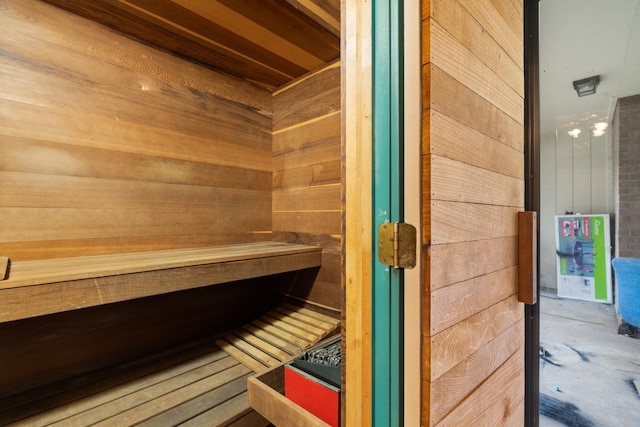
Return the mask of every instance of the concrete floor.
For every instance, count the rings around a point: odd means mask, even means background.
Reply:
[[[542,296],[539,302],[541,311],[540,342],[544,352],[540,357],[540,382],[541,412],[540,423],[541,427],[572,426],[635,427],[640,426],[640,339],[617,334],[617,324],[615,310],[612,305],[579,301],[548,296]]]

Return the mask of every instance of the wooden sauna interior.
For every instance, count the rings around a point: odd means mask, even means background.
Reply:
[[[177,356],[174,349],[199,355],[199,348],[226,339],[231,330],[265,316],[285,316],[302,307],[302,315],[340,321],[343,297],[341,286],[343,207],[341,120],[340,0],[178,0],[166,3],[153,0],[0,0],[0,174],[1,192],[0,265],[0,313],[0,425],[38,414],[43,408],[75,400],[74,390],[90,385],[96,394],[136,366],[148,367]],[[223,422],[257,426],[259,416],[246,411]],[[238,370],[238,380],[245,381],[251,370]],[[246,395],[238,391],[237,403],[246,406]]]

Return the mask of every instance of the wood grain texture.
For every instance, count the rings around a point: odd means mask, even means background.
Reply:
[[[516,178],[522,178],[524,168],[523,153],[459,122],[435,110],[431,109],[429,118],[430,133],[423,135],[423,151],[437,156],[444,157],[481,168]]]
[[[494,340],[522,318],[522,307],[513,295],[506,299],[430,337],[431,343],[431,358],[425,361],[425,369],[430,373],[432,382],[486,344]]]
[[[279,86],[339,56],[339,34],[336,30],[340,18],[326,11],[331,9],[323,6],[321,1],[305,1],[301,3],[309,6],[302,10],[287,1],[270,0],[261,2],[218,0],[214,1],[182,0],[168,3],[137,0],[127,2],[110,0],[98,3],[82,0],[65,1],[49,0],[48,2],[167,50],[193,59],[209,66],[271,88]]]
[[[430,229],[426,227],[422,234],[425,234],[423,243],[440,244],[490,239],[513,236],[517,236],[517,214],[519,208],[511,207],[441,201],[433,201],[427,206],[423,206],[425,213],[431,215]]]
[[[522,97],[524,93],[524,81],[522,75],[522,64],[518,64],[511,59],[500,46],[473,16],[469,11],[465,9],[459,1],[432,0],[431,18],[436,21],[464,46],[484,63]]]
[[[25,260],[173,248],[249,242],[263,239],[271,230],[271,94],[244,81],[198,66],[124,37],[88,21],[41,2],[7,0],[0,15],[4,54],[0,64],[4,84],[0,100],[0,137],[0,184],[9,190],[0,197],[0,211],[11,225],[0,233],[0,254],[18,261]]]
[[[432,383],[430,392],[435,397],[445,392],[451,399],[436,399],[432,402],[431,411],[433,425],[439,425],[440,420],[453,410],[453,412],[458,411],[458,402],[464,401],[467,406],[467,410],[471,410],[470,416],[481,416],[484,407],[476,405],[473,402],[480,398],[477,394],[478,386],[483,387],[485,382],[493,375],[504,375],[518,377],[521,366],[517,366],[513,358],[523,362],[522,355],[521,342],[524,338],[523,321],[519,321],[495,339],[479,349],[474,355],[465,359],[445,374]],[[505,394],[501,397],[506,401],[521,400],[523,395],[523,389],[513,394]],[[499,395],[504,392],[503,385],[496,385],[496,389],[491,393]],[[501,425],[500,423],[492,424],[487,425]],[[524,378],[520,378],[521,384]],[[457,425],[467,425],[463,423]]]
[[[433,291],[431,297],[431,334],[437,333],[479,312],[487,309],[497,302],[517,293],[517,266],[515,266],[466,281]]]
[[[268,245],[261,244],[249,245],[256,256],[245,258],[248,252],[227,247],[230,253],[228,259],[224,254],[224,248],[190,250],[176,250],[161,252],[155,262],[153,252],[52,260],[48,261],[26,261],[18,265],[9,280],[3,281],[0,321],[7,321],[122,301],[256,277],[265,276],[317,266],[321,263],[320,248],[302,247],[302,252],[296,253],[283,249],[287,246],[277,242],[274,247],[275,253],[269,254]],[[180,260],[180,251],[185,256]]]
[[[524,364],[524,348],[519,348],[516,353],[499,368],[479,387],[470,394],[464,401],[436,425],[441,426],[452,426],[469,425],[477,422],[481,425],[503,425],[509,420],[516,421],[511,419],[512,414],[518,410],[524,398],[524,377],[521,372]],[[524,340],[523,335],[519,339]]]
[[[0,281],[1,281],[5,280],[8,276],[9,269],[10,265],[10,259],[7,257],[0,257]]]
[[[438,156],[423,156],[425,161],[423,179],[423,188],[430,188],[430,195],[432,200],[441,200],[465,203],[480,203],[501,206],[511,206],[520,207],[524,198],[524,179],[515,178]]]
[[[537,237],[537,216],[535,211],[528,211],[526,212],[519,212],[518,217],[519,230],[518,243],[518,258],[519,262],[518,281],[518,298],[520,302],[531,305],[537,303],[537,256],[538,252]]]
[[[518,261],[516,255],[517,241],[516,236],[491,239],[460,242],[451,244],[431,245],[425,253],[424,264],[431,291],[456,283],[516,265]]]
[[[521,123],[506,114],[463,84],[444,72],[436,64],[425,64],[423,68],[423,80],[429,82],[423,88],[423,120],[429,121],[424,116],[429,114],[428,108],[431,108],[456,121],[509,146],[518,151],[523,151],[524,141]]]
[[[337,309],[341,309],[340,270],[343,189],[341,182],[341,141],[340,84],[341,62],[332,62],[276,91],[273,100],[274,111],[273,160],[272,228],[274,238],[286,242],[318,245],[323,248],[323,263],[317,277],[293,282],[286,286],[279,286],[283,294]]]
[[[294,403],[284,397],[284,369],[282,364],[257,376],[250,377],[248,380],[248,390],[250,406],[275,425],[309,427],[325,427],[329,425]]]
[[[0,349],[0,363],[13,369],[5,371],[0,379],[0,397],[30,389],[38,390],[36,394],[38,399],[43,398],[49,394],[41,387],[51,383],[54,394],[77,382],[87,380],[86,373],[99,371],[106,366],[114,366],[148,354],[162,355],[169,349],[233,328],[258,316],[279,303],[271,285],[278,280],[278,276],[200,288],[181,292],[93,307],[82,310],[74,310],[0,324],[0,342],[13,343]],[[235,302],[248,294],[254,295],[240,307]]]
[[[524,113],[523,92],[519,93],[506,83],[497,74],[450,34],[436,20],[430,20],[430,53],[429,62],[437,66],[452,77],[462,82],[469,88],[481,96],[520,124],[524,124]],[[515,76],[521,74],[516,71]]]
[[[524,367],[521,356],[524,345],[522,305],[517,301],[518,253],[518,212],[522,210],[524,201],[523,122],[522,9],[511,0],[429,0],[422,2],[422,125],[422,195],[424,274],[422,326],[423,388],[422,424],[432,426],[480,424],[491,425],[519,424],[515,417],[522,412]]]

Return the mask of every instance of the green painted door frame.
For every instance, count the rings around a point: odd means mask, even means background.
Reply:
[[[378,261],[377,244],[378,225],[385,222],[403,222],[403,216],[403,105],[403,5],[401,0],[373,0],[373,7],[373,177],[373,225],[372,308],[372,370],[372,422],[374,426],[403,426],[403,351],[403,303],[403,271],[384,265]]]

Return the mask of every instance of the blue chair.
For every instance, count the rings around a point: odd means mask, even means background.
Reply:
[[[640,259],[632,258],[615,258],[612,262],[617,280],[618,288],[618,307],[620,314],[625,321],[636,327],[640,327]]]

